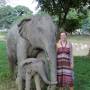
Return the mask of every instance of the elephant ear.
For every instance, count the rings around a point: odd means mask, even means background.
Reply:
[[[18,25],[18,28],[20,36],[22,36],[24,39],[25,37],[24,36],[26,36],[26,32],[25,28],[24,28],[26,23],[32,20],[30,19],[32,18],[25,18],[27,19],[23,19]]]
[[[22,24],[31,20],[31,18],[26,18],[28,19],[23,19],[18,25],[19,28]]]

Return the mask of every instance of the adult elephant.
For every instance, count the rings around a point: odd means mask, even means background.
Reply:
[[[55,82],[57,81],[56,78],[56,45],[55,47],[56,43],[56,35],[55,37],[56,33],[56,27],[51,18],[49,15],[44,15],[46,16],[33,16],[30,18],[22,20],[19,24],[15,24],[11,29],[12,30],[9,30],[7,37],[7,47],[9,62],[12,70],[13,72],[16,66],[17,63],[19,69],[20,62],[24,60],[29,57],[29,58],[31,57],[35,57],[33,58],[37,57],[38,53],[41,53],[39,52],[43,51],[47,54],[46,56],[47,58],[50,62],[50,74],[51,82]],[[18,68],[18,74],[19,76],[19,72],[20,72]],[[48,68],[47,66],[46,68]]]

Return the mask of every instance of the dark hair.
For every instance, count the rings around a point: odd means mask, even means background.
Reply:
[[[67,36],[67,32],[65,31],[64,31],[60,32],[60,34],[61,36],[61,33],[65,33],[66,37]]]

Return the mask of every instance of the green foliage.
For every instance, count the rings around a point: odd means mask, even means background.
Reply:
[[[32,13],[27,7],[23,6],[19,6],[21,5],[17,6],[14,8],[16,10],[16,14],[19,16],[21,16],[25,14],[28,15],[26,14],[30,14],[31,16]]]
[[[9,28],[11,24],[17,20],[18,19],[24,16],[28,16],[27,15],[31,16],[32,12],[26,7],[22,6],[17,6],[14,8],[10,6],[2,6],[4,7],[0,7],[0,28],[3,28],[1,27],[5,28]]]
[[[64,26],[65,31],[68,31],[66,32],[72,33],[75,29],[79,28],[79,20],[77,19],[67,19],[65,23],[65,28]]]
[[[43,11],[39,11],[37,14],[37,15],[41,15],[42,16],[48,14],[48,13]]]
[[[86,18],[85,20],[83,20],[82,28],[85,32],[85,30],[90,32],[90,17]]]
[[[84,18],[85,20],[88,16],[88,8],[87,10],[85,9],[81,10],[80,12],[75,9],[71,8],[68,13],[67,16],[66,21],[64,25],[64,29],[68,32],[72,32],[71,33],[77,29],[83,27],[81,26],[85,24],[83,24]],[[85,8],[84,6],[83,8]]]
[[[74,79],[75,81],[74,85],[75,89],[76,90],[90,90],[90,57],[84,56],[75,56],[74,59],[74,64],[75,64],[74,68],[75,76],[74,75],[75,79]],[[6,43],[2,41],[0,41],[0,90],[17,90],[15,83],[15,81],[13,80],[11,80],[9,69],[7,57],[6,47]],[[73,42],[74,40],[78,42],[77,40],[79,40],[79,42],[86,41],[88,42],[90,37],[86,36],[88,37],[81,36],[83,37],[78,36],[79,37],[75,36],[74,37],[70,37],[70,40],[71,38]],[[5,35],[5,33],[0,33],[0,37],[2,35]],[[82,39],[83,38],[83,41]]]
[[[7,24],[5,23],[10,23],[11,21],[11,16],[10,18],[11,14],[11,10],[13,13],[13,9],[9,6],[5,6],[7,7],[1,7],[0,10],[0,26],[4,27],[2,26],[5,25],[9,25]],[[10,19],[10,20],[9,21],[9,19]]]
[[[90,3],[89,0],[73,0],[75,1],[71,0],[37,0],[39,4],[39,6],[40,6],[42,10],[47,12],[51,15],[57,15],[59,19],[58,23],[59,21],[59,25],[62,25],[65,21],[67,15],[70,9],[71,8],[75,8],[77,10],[82,10],[82,7],[86,5],[88,3]]]
[[[65,24],[64,25],[65,32],[66,31],[68,32],[71,33],[76,29],[80,27],[80,19],[76,10],[72,8],[71,8],[68,13]]]
[[[6,4],[6,0],[0,0],[0,7],[5,5]]]
[[[78,19],[78,15],[76,10],[72,8],[71,8],[68,13],[67,16],[68,19]]]
[[[88,14],[87,18],[83,19],[82,22],[82,30],[85,31],[89,31],[90,33],[90,11],[88,9]]]

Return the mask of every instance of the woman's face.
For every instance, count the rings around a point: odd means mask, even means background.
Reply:
[[[66,41],[67,37],[66,32],[65,34],[64,32],[60,34],[60,39],[64,41],[65,39]]]

